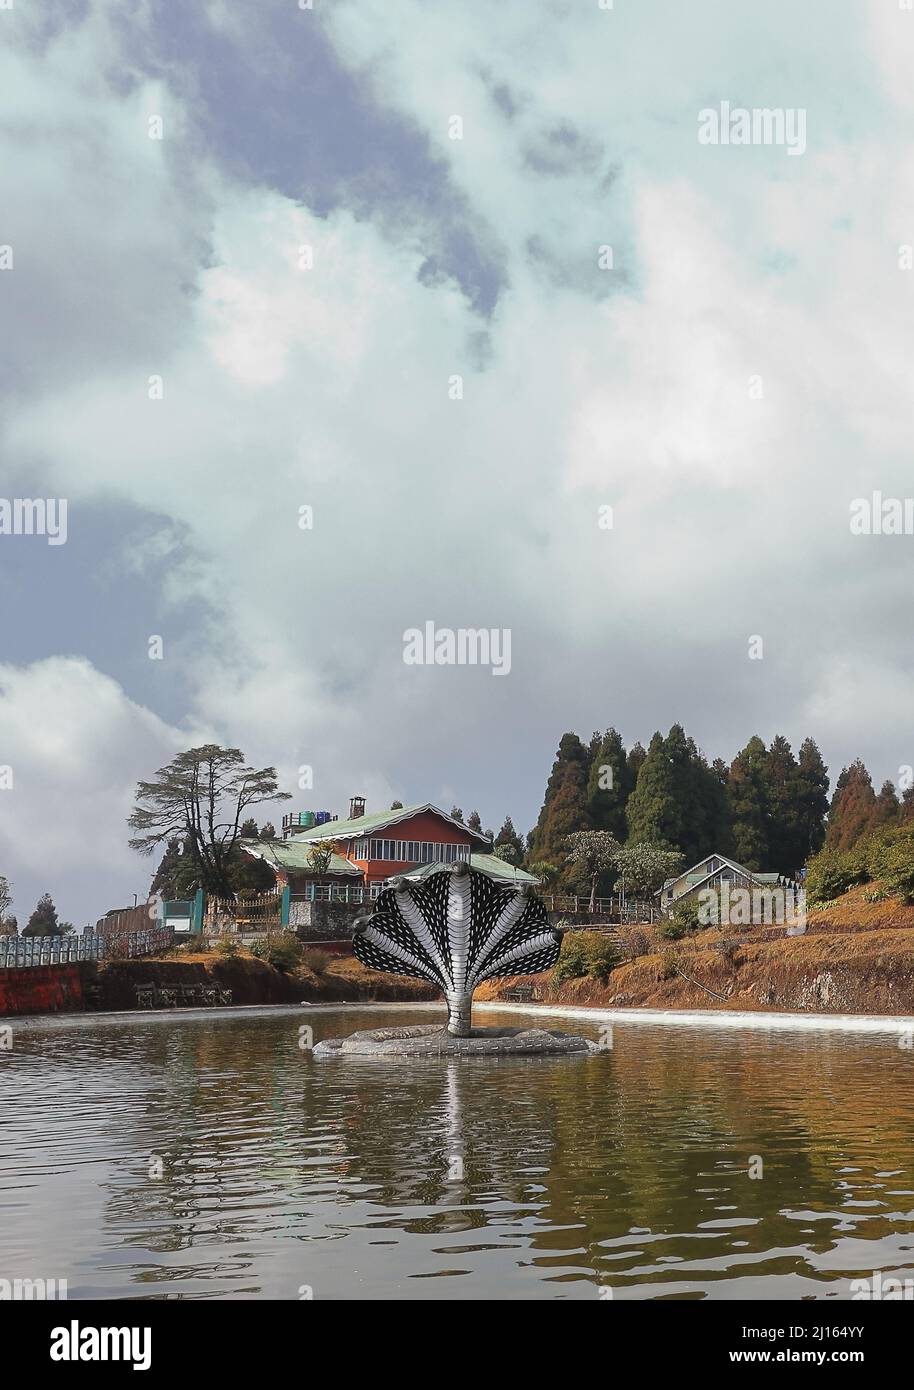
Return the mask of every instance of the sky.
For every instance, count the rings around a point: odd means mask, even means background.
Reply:
[[[734,3],[730,0],[464,0],[460,6],[415,0],[193,0],[16,0],[0,10],[0,501],[66,501],[66,538],[0,532],[0,872],[10,879],[21,924],[44,890],[77,926],[147,893],[153,865],[126,845],[134,787],[186,746],[216,740],[276,768],[290,808],[346,811],[352,793],[381,810],[394,799],[479,809],[486,827],[534,825],[560,734],[617,727],[629,745],[679,720],[709,757],[731,758],[752,734],[816,738],[832,773],[861,755],[878,785],[911,762],[911,582],[914,536],[851,530],[854,500],[911,496],[914,335],[914,13],[897,0]],[[509,664],[416,664],[405,659],[407,631],[487,629],[510,641]],[[804,113],[804,143],[703,143],[701,112],[740,109]]]

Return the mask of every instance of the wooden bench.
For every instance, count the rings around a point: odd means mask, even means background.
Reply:
[[[518,985],[505,990],[502,996],[503,1000],[513,1002],[528,1002],[535,999],[535,988],[531,985]]]
[[[179,1003],[185,1007],[210,1006],[208,1007],[231,1006],[233,999],[233,993],[231,989],[203,985],[163,987],[151,983],[134,986],[137,1008],[146,1009],[177,1007]]]

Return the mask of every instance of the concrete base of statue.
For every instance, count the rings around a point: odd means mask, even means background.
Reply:
[[[524,1028],[473,1028],[468,1036],[452,1036],[442,1025],[432,1024],[359,1031],[343,1038],[326,1039],[315,1046],[313,1055],[319,1058],[344,1056],[419,1057],[475,1057],[585,1055],[600,1051],[598,1046],[584,1037],[536,1027]]]

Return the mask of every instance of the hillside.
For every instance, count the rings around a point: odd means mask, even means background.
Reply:
[[[677,941],[662,941],[654,935],[647,953],[625,961],[610,973],[605,984],[586,976],[554,984],[550,973],[521,980],[490,981],[477,992],[478,999],[496,1000],[517,983],[535,983],[538,998],[545,1003],[612,1008],[759,1010],[838,1013],[914,1014],[914,908],[889,897],[867,901],[882,890],[873,884],[853,889],[831,904],[810,914],[807,935],[788,938],[783,929],[711,929]]]

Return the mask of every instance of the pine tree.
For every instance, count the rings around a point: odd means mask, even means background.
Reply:
[[[591,827],[587,801],[587,786],[590,762],[589,752],[576,734],[569,732],[562,736],[547,786],[543,806],[536,826],[533,853],[535,858],[565,864],[567,836]]]
[[[664,748],[673,772],[674,795],[678,804],[677,815],[680,826],[678,837],[671,843],[682,851],[689,863],[694,862],[710,847],[708,820],[710,808],[707,803],[709,788],[707,778],[708,768],[691,737],[687,737],[681,725],[675,724],[671,729],[665,741]]]
[[[713,796],[714,814],[714,843],[712,847],[723,854],[732,855],[732,830],[728,792],[729,776],[729,765],[721,758],[715,758],[709,770],[714,786]]]
[[[602,737],[595,734],[591,744],[592,751],[587,790],[587,807],[592,826],[609,832],[621,841],[625,835],[625,806],[629,792],[628,775],[625,751],[622,739],[616,730],[611,728]]]
[[[9,911],[13,901],[12,888],[6,876],[0,875],[0,936],[15,936],[17,932],[17,919]]]
[[[756,735],[751,738],[745,748],[739,752],[731,765],[728,786],[734,858],[745,867],[759,871],[767,871],[770,859],[770,793],[768,781],[768,754],[762,739]]]
[[[806,855],[800,823],[799,808],[799,767],[788,740],[779,734],[772,742],[767,757],[767,774],[770,810],[769,841],[767,862],[772,870],[794,874],[805,861]]]
[[[510,816],[506,816],[505,820],[494,841],[493,851],[506,846],[511,848],[514,852],[514,856],[509,862],[518,864],[523,860],[525,853],[525,843],[514,827]]]
[[[638,775],[647,755],[646,751],[640,742],[636,741],[628,753],[626,760],[626,799],[630,796],[637,782]]]
[[[692,833],[682,846],[688,863],[694,863],[711,852],[727,853],[731,851],[730,809],[727,794],[729,771],[725,763],[718,758],[711,766],[690,739],[689,744],[692,755],[691,781],[696,811],[691,823]]]
[[[664,739],[660,732],[656,731],[650,741],[648,749],[637,773],[637,778],[626,808],[626,820],[629,840],[639,842],[665,843],[668,848],[674,847],[664,837],[664,810],[668,777],[663,750]]]
[[[799,748],[797,778],[797,822],[799,865],[803,864],[821,849],[825,839],[825,820],[828,809],[829,776],[816,742],[808,736]]]
[[[828,848],[842,852],[848,850],[870,829],[875,811],[876,799],[870,775],[861,759],[857,759],[839,775],[829,812],[825,843]]]
[[[883,784],[876,799],[870,828],[874,830],[899,821],[901,813],[901,805],[893,782],[887,779]]]
[[[650,842],[682,851],[688,862],[695,862],[707,837],[707,809],[701,798],[710,794],[710,781],[703,775],[709,772],[693,741],[687,737],[681,725],[674,724],[665,739],[658,732],[654,734],[626,808],[629,840]]]
[[[198,875],[192,857],[185,852],[185,845],[177,837],[168,841],[164,854],[157,868],[150,887],[150,897],[160,896],[166,900],[178,900],[191,896],[196,891]]]
[[[453,819],[463,824],[463,813],[461,808],[455,805],[451,809],[450,814]]]
[[[468,829],[482,834],[482,825],[480,816],[477,810],[473,810],[469,815],[466,822]]]
[[[61,925],[58,920],[58,914],[50,895],[46,893],[40,898],[23,931],[22,936],[55,937],[65,935],[68,925]]]
[[[253,817],[249,817],[241,824],[238,837],[248,839],[258,839],[259,833],[257,823]]]

